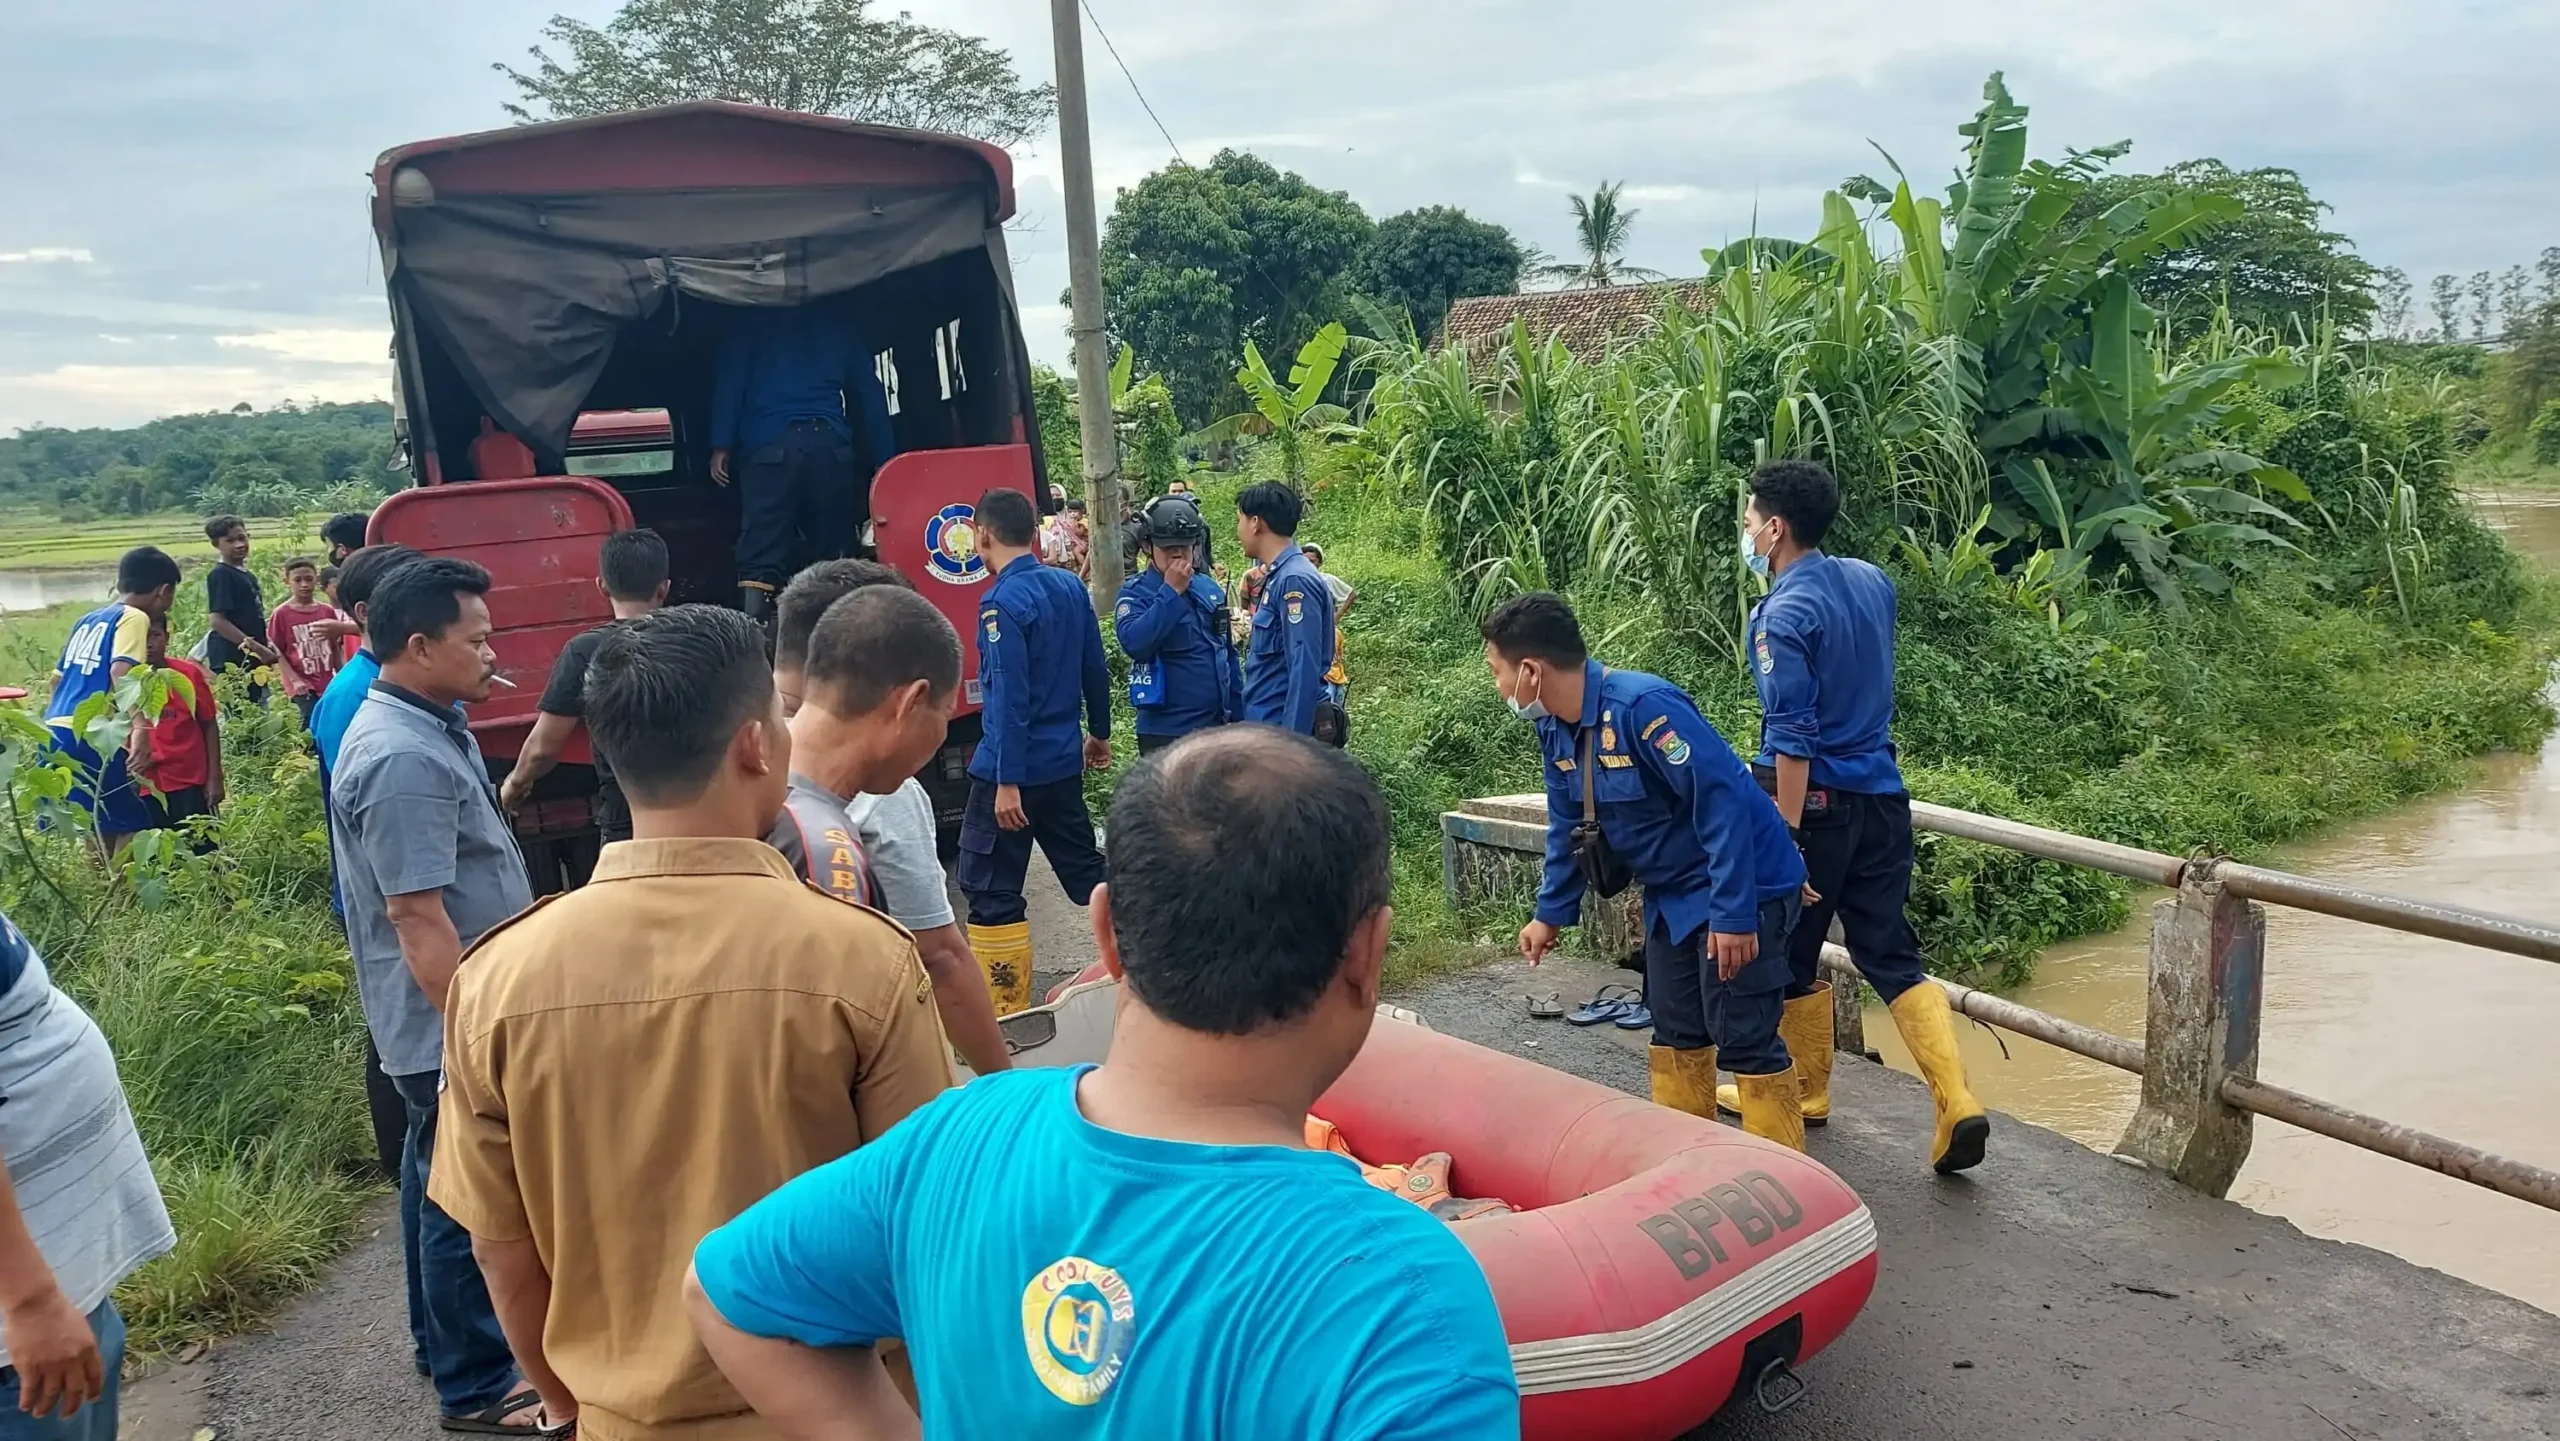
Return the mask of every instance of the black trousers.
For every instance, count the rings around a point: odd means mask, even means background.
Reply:
[[[1831,790],[1827,814],[1806,813],[1800,832],[1811,887],[1822,899],[1804,908],[1790,944],[1791,974],[1788,996],[1810,995],[1819,976],[1819,954],[1834,915],[1840,920],[1846,947],[1859,971],[1887,1005],[1924,979],[1924,967],[1906,910],[1915,856],[1910,801],[1906,794],[1880,795]]]
[[[789,577],[795,541],[804,542],[811,560],[825,560],[853,555],[869,511],[870,473],[856,470],[854,447],[824,422],[798,422],[782,436],[746,457],[737,474],[741,511],[735,557],[738,579],[780,587]]]
[[[997,824],[994,811],[995,783],[973,777],[963,817],[953,873],[968,902],[968,924],[982,926],[1008,925],[1027,919],[1027,909],[1022,890],[1035,839],[1068,896],[1081,907],[1105,878],[1104,859],[1094,840],[1094,826],[1084,798],[1082,777],[1078,774],[1056,782],[1020,787],[1027,828],[1007,831]]]
[[[1758,910],[1759,956],[1729,982],[1719,977],[1705,927],[1683,943],[1674,943],[1658,920],[1649,930],[1645,950],[1646,1001],[1654,1016],[1654,1044],[1685,1050],[1717,1045],[1719,1065],[1737,1074],[1764,1075],[1784,1070],[1790,1062],[1777,1028],[1789,976],[1786,941],[1796,922],[1799,898],[1787,895],[1762,902]]]

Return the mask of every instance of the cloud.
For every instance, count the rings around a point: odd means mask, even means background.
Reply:
[[[224,348],[262,351],[284,359],[360,367],[387,367],[391,332],[385,326],[365,328],[294,328],[217,337],[217,344]]]
[[[1090,0],[1093,12],[1183,154],[1202,164],[1224,144],[1256,149],[1381,217],[1420,205],[1454,204],[1559,254],[1572,247],[1565,195],[1614,178],[1641,209],[1629,260],[1671,273],[1696,273],[1700,251],[1748,233],[1803,235],[1817,222],[1820,193],[1850,172],[1883,170],[1873,139],[1929,188],[1944,184],[1987,72],[2000,67],[2029,106],[2037,155],[2133,136],[2145,168],[2193,156],[2296,167],[2370,259],[2425,276],[2525,263],[2560,238],[2560,91],[2543,73],[2560,46],[2560,7],[2475,0],[2167,0],[2101,9],[2071,0],[1941,0],[1920,24],[1887,0],[1622,0],[1601,22],[1539,0],[1310,0],[1286,10],[1229,0]],[[487,63],[519,59],[555,10],[604,21],[617,0],[438,0],[435,25],[416,24],[417,8],[313,0],[128,0],[112,7],[21,4],[0,50],[0,134],[9,178],[0,218],[0,428],[32,418],[138,419],[166,410],[380,383],[381,275],[365,213],[367,168],[391,144],[503,125],[508,85]],[[1054,136],[1018,148],[1020,207],[1033,224],[1008,238],[1033,355],[1065,362],[1063,216]],[[1168,144],[1091,28],[1084,49],[1102,203],[1170,160]],[[923,20],[990,37],[1035,81],[1051,75],[1048,8],[1009,0],[905,0]],[[384,84],[385,55],[435,85]]]
[[[69,428],[128,424],[143,417],[225,409],[244,401],[263,409],[285,400],[357,401],[382,398],[388,393],[389,367],[385,362],[368,375],[353,367],[306,369],[267,366],[71,364],[36,373],[0,375],[0,434],[44,424]]]

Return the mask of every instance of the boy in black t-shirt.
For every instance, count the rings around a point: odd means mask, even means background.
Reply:
[[[569,640],[557,660],[539,703],[537,718],[500,790],[500,806],[511,812],[524,805],[538,781],[556,767],[565,745],[584,720],[586,670],[607,627],[598,627]],[[611,533],[601,545],[598,581],[618,622],[650,614],[665,605],[669,587],[669,558],[664,540],[652,530],[638,529]],[[607,842],[631,839],[629,813],[607,757],[590,746],[598,787],[594,808],[599,829]]]
[[[226,514],[207,520],[205,530],[218,555],[218,563],[206,574],[209,633],[206,642],[207,668],[217,673],[235,668],[275,665],[280,658],[266,639],[268,625],[259,581],[244,565],[252,541],[248,529],[241,517]],[[264,686],[252,686],[250,697],[262,705],[267,695]]]

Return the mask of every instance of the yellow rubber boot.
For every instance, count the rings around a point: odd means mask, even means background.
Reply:
[[[993,926],[968,925],[968,938],[986,981],[996,1014],[1001,1017],[1029,1008],[1033,976],[1030,928],[1027,921]]]
[[[1827,1124],[1830,1108],[1829,1088],[1834,1052],[1834,1039],[1831,983],[1822,980],[1808,996],[1785,1001],[1778,1030],[1797,1070],[1804,1124],[1811,1128]],[[1718,1109],[1728,1115],[1743,1114],[1738,1086],[1720,1086],[1717,1092]]]
[[[1984,1157],[1990,1127],[1984,1109],[1969,1090],[1955,1036],[1952,1010],[1941,987],[1925,980],[1895,999],[1889,1008],[1899,1032],[1931,1092],[1936,1115],[1930,1160],[1934,1171],[1948,1175],[1978,1165]]]
[[[1798,1075],[1792,1064],[1785,1071],[1764,1075],[1735,1075],[1743,1131],[1802,1152],[1805,1147],[1805,1129]]]
[[[1716,1048],[1680,1049],[1656,1045],[1649,1047],[1650,1096],[1656,1105],[1712,1120]]]

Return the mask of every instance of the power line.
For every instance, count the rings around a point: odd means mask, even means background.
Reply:
[[[1143,108],[1155,124],[1177,161],[1187,166],[1187,162],[1167,128],[1158,116],[1095,14],[1088,0],[1080,0],[1084,13],[1127,81]]]

